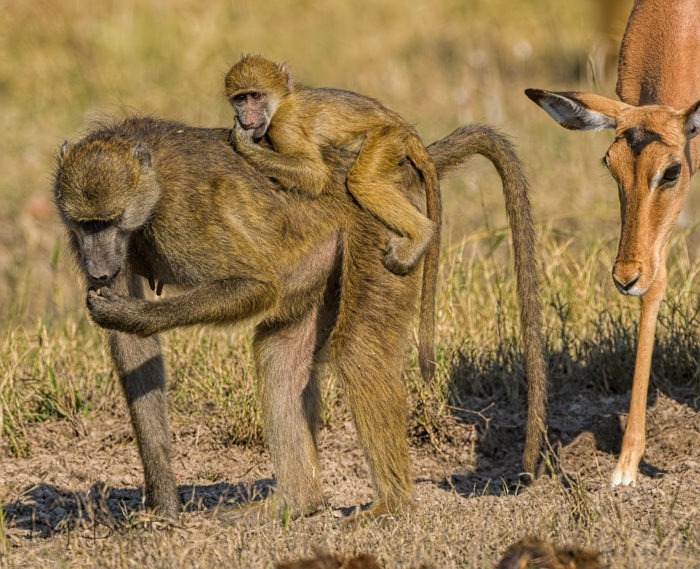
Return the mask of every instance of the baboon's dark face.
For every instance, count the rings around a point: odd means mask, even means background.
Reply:
[[[91,221],[73,224],[71,228],[72,238],[80,263],[88,282],[89,288],[97,288],[111,284],[120,272],[126,258],[128,233],[120,228],[118,224],[110,221]]]
[[[152,214],[161,193],[152,170],[150,152],[141,145],[122,139],[114,138],[107,140],[90,141],[70,147],[66,144],[61,148],[54,186],[55,201],[65,225],[71,234],[71,244],[91,289],[110,285],[120,272],[126,261],[129,235],[144,224]]]

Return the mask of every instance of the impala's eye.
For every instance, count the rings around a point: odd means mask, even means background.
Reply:
[[[677,181],[680,175],[681,171],[681,163],[677,163],[672,165],[666,169],[661,180],[661,184],[672,183]]]

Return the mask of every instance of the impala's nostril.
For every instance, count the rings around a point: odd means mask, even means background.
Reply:
[[[620,277],[613,273],[613,279],[618,289],[625,292],[629,291],[638,281],[641,275],[639,272],[634,275],[630,277]]]

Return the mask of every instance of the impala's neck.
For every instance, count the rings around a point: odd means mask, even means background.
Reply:
[[[700,0],[636,0],[622,42],[619,63],[617,93],[622,101],[635,106],[654,104],[666,105],[682,110],[700,99]],[[692,171],[697,170],[700,163],[700,138],[696,138],[691,143]]]

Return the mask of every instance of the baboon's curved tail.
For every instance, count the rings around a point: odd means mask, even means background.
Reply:
[[[521,331],[528,385],[528,412],[523,464],[526,471],[534,475],[542,447],[546,425],[547,391],[547,372],[544,357],[544,345],[542,329],[542,306],[538,291],[537,260],[535,254],[535,234],[528,195],[528,182],[512,144],[506,137],[489,127],[481,125],[468,125],[459,128],[444,138],[428,146],[428,151],[441,177],[474,154],[481,154],[493,163],[502,180],[507,215],[512,233],[517,289],[521,315]]]
[[[407,143],[407,154],[421,174],[425,186],[426,202],[426,217],[435,223],[435,230],[432,240],[426,249],[423,266],[421,301],[419,320],[418,345],[418,359],[422,377],[427,382],[432,381],[435,369],[434,337],[435,333],[435,305],[441,236],[442,220],[442,206],[439,182],[439,173],[433,161],[420,140],[417,136],[410,137]]]

